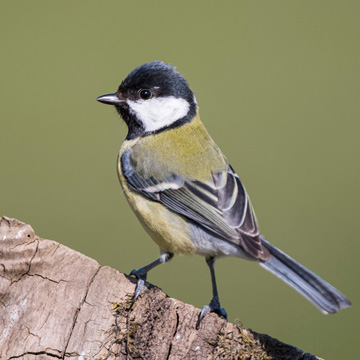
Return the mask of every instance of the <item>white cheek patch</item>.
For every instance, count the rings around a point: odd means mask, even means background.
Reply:
[[[131,112],[143,123],[145,130],[151,132],[170,125],[176,121],[187,115],[190,105],[187,101],[181,98],[177,98],[173,96],[154,98],[147,100],[136,100],[138,101],[126,100]]]

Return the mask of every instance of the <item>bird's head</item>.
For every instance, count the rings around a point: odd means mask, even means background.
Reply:
[[[96,99],[105,104],[114,105],[121,116],[128,126],[129,130],[127,139],[132,139],[140,136],[144,136],[178,126],[190,121],[196,115],[196,99],[183,76],[173,67],[160,61],[154,61],[142,65],[134,69],[125,79],[120,85],[116,93],[101,96]]]

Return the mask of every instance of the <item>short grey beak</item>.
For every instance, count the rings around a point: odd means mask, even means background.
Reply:
[[[117,95],[116,93],[112,94],[103,95],[97,98],[96,100],[102,103],[112,105],[119,105],[124,102],[126,101],[124,100],[120,100]]]

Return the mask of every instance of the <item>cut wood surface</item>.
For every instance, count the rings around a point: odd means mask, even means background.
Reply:
[[[132,301],[136,280],[109,267],[100,265],[94,260],[54,241],[42,239],[36,236],[31,226],[5,216],[0,219],[0,359],[125,359],[278,359],[307,360],[319,358],[263,334],[258,334],[237,324],[231,324],[214,314],[207,314],[197,331],[195,326],[200,309],[169,297],[158,288],[150,285],[132,306]]]

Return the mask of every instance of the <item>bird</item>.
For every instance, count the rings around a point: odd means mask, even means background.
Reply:
[[[197,330],[206,313],[213,312],[226,319],[228,314],[220,304],[215,275],[215,261],[219,258],[231,256],[255,262],[292,287],[326,314],[336,313],[341,309],[351,306],[351,302],[338,290],[314,273],[266,240],[262,235],[249,197],[236,172],[211,137],[200,119],[197,101],[186,80],[172,65],[156,60],[139,66],[132,70],[121,83],[116,92],[97,97],[98,102],[114,106],[128,128],[128,133],[120,149],[117,160],[117,169],[119,180],[128,203],[143,227],[160,249],[160,258],[137,270],[132,270],[130,274],[137,279],[134,301],[139,297],[146,283],[148,272],[155,267],[171,260],[175,254],[204,256],[210,271],[212,287],[212,298],[209,304],[202,307],[196,323]]]

